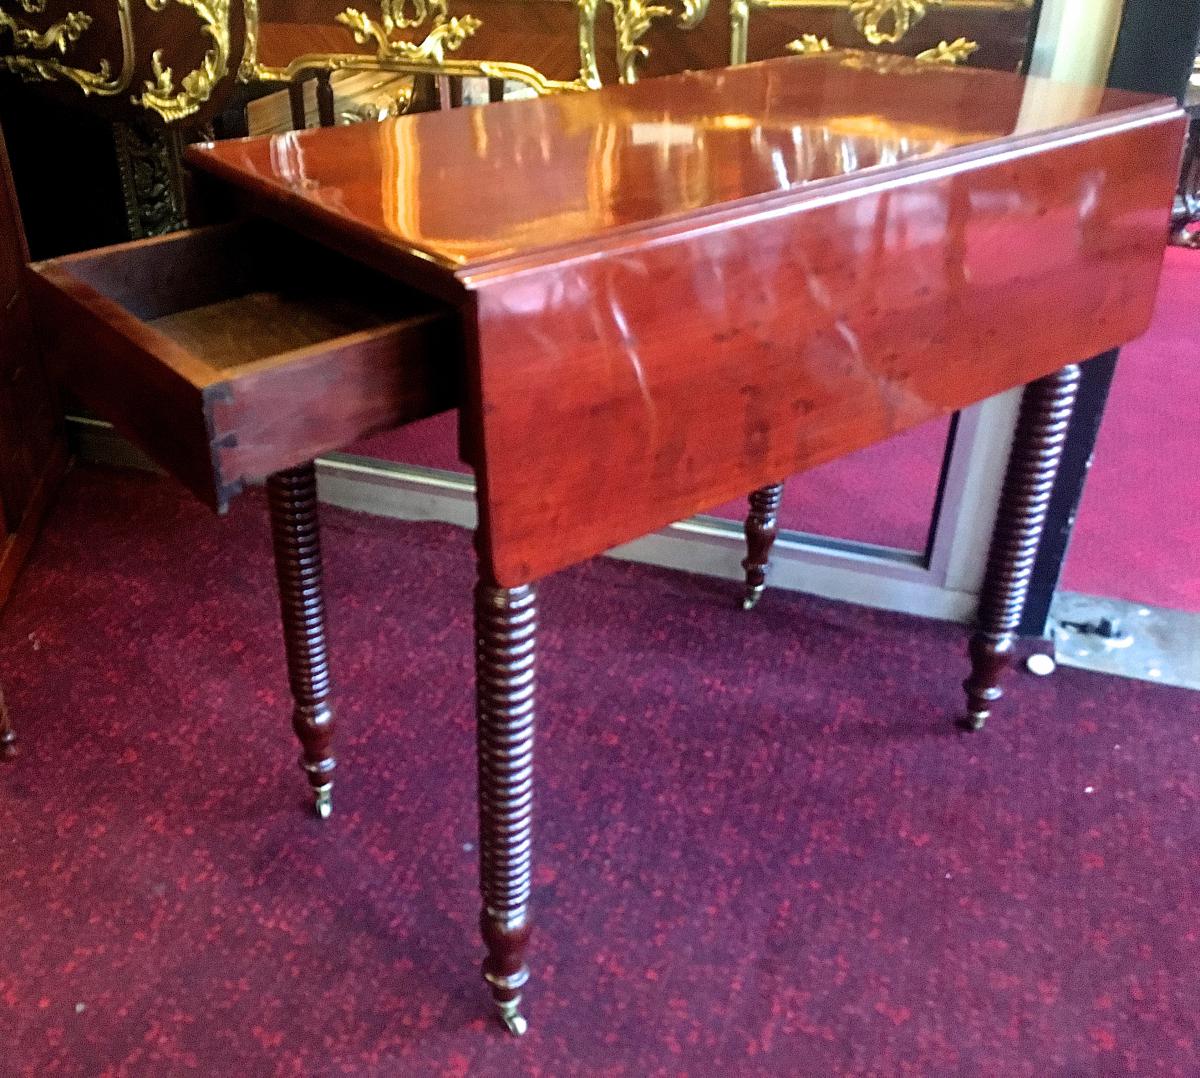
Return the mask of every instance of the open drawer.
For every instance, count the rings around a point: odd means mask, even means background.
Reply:
[[[61,258],[30,266],[30,291],[39,333],[49,364],[60,382],[214,508],[223,509],[246,482],[295,465],[375,431],[427,417],[457,404],[458,324],[453,310],[331,251],[263,222],[251,221],[198,229]]]

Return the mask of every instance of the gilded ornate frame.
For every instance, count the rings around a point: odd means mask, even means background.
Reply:
[[[1013,11],[1032,10],[1035,0],[730,0],[730,63],[734,65],[747,61],[750,16],[755,11],[813,8],[849,10],[856,28],[870,46],[898,44],[932,9],[951,11],[968,10]],[[977,43],[960,38],[953,42],[945,42],[921,55],[920,59],[951,64],[965,58],[978,47]],[[819,51],[819,47],[810,46],[793,48],[796,52]],[[813,35],[803,35],[799,43],[818,41]]]
[[[71,11],[42,31],[28,25],[22,17],[0,9],[0,30],[9,31],[12,52],[0,56],[0,70],[11,71],[27,81],[72,82],[87,96],[115,97],[130,90],[138,63],[133,13],[135,0],[115,0],[122,55],[120,71],[113,76],[110,60],[102,59],[95,71],[68,63],[70,52],[94,24],[94,17],[82,11]],[[130,102],[157,115],[163,122],[174,122],[197,112],[229,72],[231,10],[232,0],[142,0],[151,13],[161,13],[172,1],[194,12],[208,46],[199,66],[181,77],[177,86],[172,70],[164,64],[161,49],[150,56],[150,75],[140,91],[130,95]],[[47,0],[15,0],[25,15],[37,15],[45,11]]]
[[[0,10],[0,28],[11,33],[14,52],[0,57],[0,70],[8,70],[28,81],[52,82],[65,80],[75,84],[85,95],[114,96],[126,91],[132,81],[135,59],[132,19],[132,0],[116,0],[117,19],[121,38],[122,58],[120,71],[113,77],[111,63],[106,59],[100,61],[98,70],[89,70],[66,63],[66,56],[92,25],[93,17],[83,12],[69,12],[63,19],[41,32],[25,24],[19,17]],[[40,14],[45,8],[47,0],[19,0],[21,9],[27,14]],[[30,55],[54,49],[60,57]]]
[[[284,67],[267,66],[258,60],[259,13],[257,0],[245,0],[246,47],[237,76],[243,81],[268,81],[289,82],[307,71],[379,70],[405,74],[424,74],[509,80],[528,86],[538,94],[594,89],[601,85],[596,57],[595,20],[599,0],[573,0],[578,13],[579,75],[572,81],[553,80],[529,65],[507,61],[446,58],[446,53],[456,51],[482,24],[474,15],[449,16],[447,0],[382,0],[379,17],[348,7],[335,18],[359,44],[373,43],[376,53],[308,53],[295,57]],[[394,30],[417,28],[428,21],[429,31],[420,43],[393,38]],[[408,2],[412,3],[412,16],[405,14]]]

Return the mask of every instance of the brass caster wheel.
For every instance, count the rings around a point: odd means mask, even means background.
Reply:
[[[742,610],[749,611],[755,608],[765,591],[765,585],[757,585],[759,586],[748,587],[745,595],[742,601]]]
[[[330,818],[332,814],[332,784],[328,784],[314,790],[316,811],[318,815],[322,820],[326,820]]]
[[[523,1036],[527,1032],[528,1024],[526,1020],[519,1012],[519,1000],[503,1002],[497,1001],[500,1019],[509,1033],[515,1037]]]
[[[970,712],[958,722],[961,729],[972,732],[978,731],[983,729],[990,714],[989,710],[979,712]]]

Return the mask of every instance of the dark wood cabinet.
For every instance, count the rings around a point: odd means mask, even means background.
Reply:
[[[0,131],[0,508],[0,605],[6,600],[59,477],[65,468],[66,454],[57,401],[37,349],[23,277],[28,252],[3,138]]]

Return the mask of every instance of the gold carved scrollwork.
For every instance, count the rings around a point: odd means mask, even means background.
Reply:
[[[92,17],[84,12],[70,12],[60,21],[41,31],[23,24],[15,17],[0,10],[0,30],[7,30],[11,36],[14,54],[0,56],[0,70],[8,70],[28,81],[68,81],[79,87],[85,95],[113,96],[127,89],[132,79],[134,56],[130,0],[117,0],[118,22],[122,45],[122,61],[120,70],[114,77],[111,63],[107,59],[101,60],[96,70],[87,70],[69,65],[57,58],[26,55],[22,53],[56,50],[61,57],[66,57],[75,43],[79,41],[93,23]],[[40,14],[46,9],[46,0],[20,0],[20,6],[27,14]]]
[[[599,0],[577,0],[578,22],[578,43],[580,58],[580,82],[584,88],[595,89],[601,86],[595,42],[595,23]]]
[[[451,55],[483,25],[474,15],[449,16],[448,0],[383,0],[378,17],[355,8],[346,8],[335,20],[349,30],[357,44],[372,46],[374,54],[352,53],[316,53],[297,56],[284,67],[271,67],[257,60],[259,12],[257,0],[244,0],[246,19],[246,44],[238,72],[239,79],[288,82],[309,72],[369,70],[506,80],[520,83],[540,94],[597,88],[601,85],[597,66],[594,27],[599,0],[576,0],[579,30],[580,74],[574,81],[552,80],[528,65],[504,61],[460,59]],[[395,38],[393,32],[417,27],[432,19],[429,33],[419,43]]]
[[[944,0],[853,0],[849,6],[852,19],[856,27],[868,42],[874,45],[895,44],[902,40],[912,28],[924,18],[929,7],[941,6]]]
[[[210,97],[217,83],[227,74],[230,48],[230,0],[175,0],[181,5],[193,11],[200,21],[201,31],[211,42],[199,67],[183,76],[177,90],[171,68],[163,65],[162,50],[155,50],[151,57],[153,79],[146,81],[144,93],[134,96],[133,101],[155,112],[169,123],[195,113]],[[147,8],[160,13],[171,0],[146,0]]]
[[[731,64],[745,63],[747,58],[750,14],[754,11],[811,8],[841,9],[849,12],[854,26],[867,42],[876,46],[897,44],[934,8],[945,11],[987,10],[994,11],[1021,11],[1033,8],[1033,0],[730,0]],[[959,38],[951,42],[943,42],[919,55],[924,62],[960,63],[978,49],[978,43]]]
[[[414,0],[412,18],[405,15],[405,0],[395,3],[385,0],[379,21],[354,8],[347,8],[334,20],[350,29],[357,44],[373,44],[379,59],[398,59],[414,62],[426,61],[434,65],[443,64],[446,51],[456,51],[482,24],[475,16],[448,17],[445,0],[433,0],[427,5],[424,0]],[[433,25],[425,39],[419,43],[391,39],[395,30],[415,27],[423,23],[431,10],[434,14]]]
[[[243,0],[244,16],[244,37],[243,52],[237,74],[239,80],[245,82],[252,81],[256,78],[259,12],[257,0]]]
[[[619,78],[626,83],[637,82],[637,62],[649,55],[649,48],[640,42],[655,20],[673,15],[670,6],[638,0],[609,0],[612,7],[617,39]],[[675,16],[675,23],[680,29],[690,30],[698,26],[707,14],[710,0],[681,0],[680,10]]]
[[[813,34],[804,34],[799,38],[787,44],[786,49],[793,54],[804,55],[811,55],[830,52],[832,48],[831,44],[827,38],[817,36]]]
[[[682,0],[681,10],[676,19],[676,24],[679,28],[687,30],[695,29],[705,17],[709,6],[709,0]]]
[[[664,5],[644,2],[644,0],[611,0],[614,22],[617,38],[618,64],[621,82],[632,83],[637,81],[636,62],[649,54],[648,47],[640,43],[641,39],[650,28],[654,19],[671,15],[671,9]]]
[[[919,53],[914,57],[920,62],[950,65],[955,65],[963,62],[979,49],[979,43],[960,37],[951,42],[941,41],[937,46]]]
[[[92,17],[84,12],[70,12],[60,21],[53,24],[44,31],[40,31],[22,26],[17,20],[0,9],[0,29],[10,30],[15,48],[44,51],[54,48],[62,55],[66,55],[70,47],[92,23]]]
[[[943,41],[933,48],[921,52],[913,58],[917,63],[948,65],[955,65],[963,62],[979,48],[979,44],[960,37],[952,42]],[[816,55],[834,52],[842,52],[854,56],[854,50],[834,49],[828,39],[811,34],[806,34],[786,45],[787,51],[799,55]],[[903,67],[907,61],[904,57],[887,55],[871,54],[875,59],[876,69],[884,60],[891,61],[891,67],[895,69]]]

